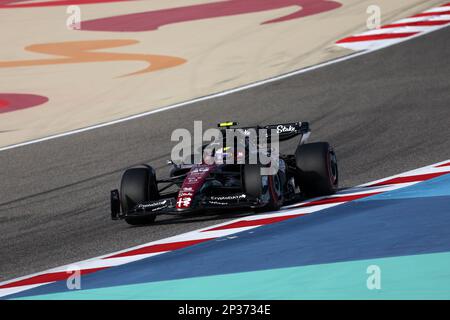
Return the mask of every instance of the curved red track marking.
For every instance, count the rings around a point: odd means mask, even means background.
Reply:
[[[134,32],[155,30],[162,26],[182,22],[194,21],[204,19],[265,11],[289,7],[298,7],[297,11],[289,15],[274,19],[263,23],[272,23],[290,20],[312,15],[336,9],[343,5],[338,2],[330,0],[230,0],[197,5],[151,11],[117,16],[85,21],[81,23],[81,30],[101,31]]]
[[[73,5],[94,4],[98,4],[115,2],[132,1],[136,0],[63,0],[36,2],[27,2],[24,0],[0,0],[0,9],[26,8],[35,7],[42,7],[65,6]],[[21,3],[25,1],[27,3]]]
[[[5,107],[10,104],[9,103],[7,100],[4,100],[0,99],[0,108]]]
[[[0,93],[0,113],[4,113],[24,109],[34,107],[42,104],[48,101],[48,98],[43,96],[31,94],[2,93]]]

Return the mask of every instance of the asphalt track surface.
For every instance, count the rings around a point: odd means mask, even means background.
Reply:
[[[109,221],[109,190],[117,187],[122,172],[127,167],[141,163],[150,163],[158,170],[164,168],[173,145],[170,141],[171,132],[177,128],[193,129],[193,120],[203,120],[205,128],[224,120],[235,120],[244,125],[301,120],[310,121],[313,132],[311,141],[327,140],[335,146],[340,166],[341,187],[351,186],[447,159],[450,154],[450,27],[385,49],[299,75],[230,95],[166,111],[130,121],[65,137],[0,152],[0,280],[5,280],[92,257],[232,219],[235,215],[194,217],[182,220],[172,217],[159,217],[157,225],[132,228],[125,223]],[[286,148],[292,147],[292,143],[287,143]]]

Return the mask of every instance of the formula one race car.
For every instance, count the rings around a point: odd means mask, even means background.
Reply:
[[[241,149],[227,147],[231,144],[224,137],[219,147],[206,152],[208,145],[203,145],[201,151],[217,161],[206,161],[204,155],[199,163],[193,163],[193,155],[184,158],[180,163],[168,162],[171,167],[170,176],[163,179],[158,179],[154,169],[148,165],[130,168],[123,173],[119,190],[111,190],[111,215],[113,220],[123,219],[129,224],[134,225],[149,224],[155,221],[156,216],[162,214],[181,214],[229,209],[249,209],[257,211],[277,210],[284,204],[291,202],[300,196],[311,197],[323,196],[332,194],[338,189],[338,169],[336,156],[332,147],[326,142],[306,143],[310,133],[309,123],[301,122],[229,129],[238,124],[234,122],[219,123],[220,131],[233,130],[238,134],[245,136],[252,132],[256,132],[257,138],[252,140],[243,138]],[[300,139],[293,154],[279,154],[272,147],[275,135],[279,142],[299,136]],[[261,169],[269,167],[267,163],[248,163],[252,152],[262,153],[270,158],[270,164],[277,163],[277,170],[273,173],[267,174]],[[264,144],[270,148],[259,148]],[[266,132],[262,138],[261,132]]]

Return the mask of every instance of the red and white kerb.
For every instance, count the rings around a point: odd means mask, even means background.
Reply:
[[[337,45],[348,49],[357,51],[366,50],[373,50],[388,46],[422,34],[430,32],[448,26],[450,23],[450,3],[443,4],[444,5],[430,9],[410,17],[396,21],[390,24],[385,25],[377,29],[372,30],[341,39],[336,42]]]

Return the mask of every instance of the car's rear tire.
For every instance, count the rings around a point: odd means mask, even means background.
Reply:
[[[262,198],[266,197],[268,200],[266,205],[260,209],[264,211],[273,210],[278,210],[280,206],[282,194],[281,187],[281,183],[280,179],[278,175],[261,176],[261,166],[256,164],[249,164],[247,165],[243,165],[243,170],[242,174],[243,180],[243,188],[245,193],[250,196],[262,199]],[[268,179],[266,184],[264,187],[263,179]]]
[[[149,166],[144,166],[146,167],[130,168],[125,171],[122,177],[120,191],[120,197],[122,210],[125,214],[132,209],[138,204],[150,200],[159,200],[159,195],[156,182],[156,175],[154,169]],[[137,225],[150,224],[154,222],[156,215],[148,215],[141,217],[126,217],[125,220],[129,225]]]
[[[298,169],[300,173],[298,179],[298,183],[303,194],[308,197],[315,197],[333,194],[337,191],[338,185],[338,167],[335,153],[332,147],[326,142],[317,142],[315,143],[309,143],[298,146],[295,155],[297,169]]]

